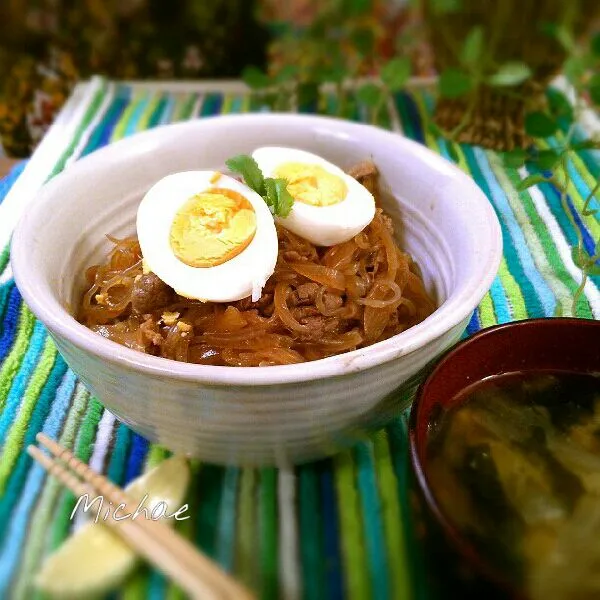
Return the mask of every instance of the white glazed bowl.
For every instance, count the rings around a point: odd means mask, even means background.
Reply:
[[[502,247],[499,223],[487,199],[473,181],[452,164],[406,138],[372,127],[328,118],[281,113],[218,117],[157,128],[111,145],[79,161],[44,186],[14,233],[11,254],[16,282],[27,304],[47,327],[63,357],[90,390],[120,419],[144,436],[171,449],[217,463],[266,464],[296,463],[324,456],[357,439],[368,428],[381,423],[406,403],[425,366],[460,338],[473,311],[490,286],[500,262]],[[304,364],[258,368],[241,368],[185,364],[148,355],[123,347],[90,331],[71,316],[82,291],[84,269],[106,255],[110,245],[104,234],[123,236],[134,233],[136,208],[145,191],[158,179],[173,172],[202,168],[224,168],[225,159],[264,145],[292,146],[314,152],[345,168],[370,156],[376,162],[389,195],[384,207],[395,221],[399,241],[414,257],[422,269],[427,287],[437,297],[440,307],[422,323],[393,338],[353,352]]]

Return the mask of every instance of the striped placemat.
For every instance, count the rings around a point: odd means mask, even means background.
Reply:
[[[407,487],[407,444],[405,414],[369,440],[336,457],[289,471],[195,465],[189,501],[191,518],[183,523],[183,531],[208,554],[254,589],[261,598],[425,598],[429,592],[413,524]],[[163,449],[150,444],[114,418],[77,380],[61,358],[45,330],[24,304],[11,278],[7,248],[0,257],[0,597],[36,598],[31,581],[43,558],[63,541],[73,526],[69,518],[75,499],[52,479],[48,479],[23,451],[40,430],[75,450],[77,456],[122,485],[167,456]],[[468,332],[510,320],[553,315],[560,306],[567,312],[581,277],[569,254],[576,237],[571,222],[560,206],[557,190],[547,183],[517,194],[515,184],[529,172],[505,167],[498,153],[463,145],[457,147],[461,167],[475,179],[492,203],[502,223],[505,252],[497,279],[470,321]],[[5,247],[14,224],[43,181],[80,157],[118,139],[161,124],[213,115],[258,109],[236,85],[129,85],[96,80],[80,87],[0,207],[0,248]],[[381,115],[380,125],[401,131],[445,156],[449,152],[445,141],[432,136],[423,126],[423,117],[432,107],[432,99],[426,92],[400,93]],[[576,223],[583,228],[586,247],[591,250],[600,233],[597,217],[580,218],[581,207],[600,171],[600,156],[582,150],[569,164],[572,176],[569,200]],[[117,595],[127,598],[176,598],[181,594],[159,574],[142,566]],[[579,317],[600,317],[600,276],[590,278],[576,310]],[[562,132],[539,146],[558,144]],[[367,115],[359,104],[355,118],[360,121]],[[321,101],[333,104],[336,97],[328,96]]]

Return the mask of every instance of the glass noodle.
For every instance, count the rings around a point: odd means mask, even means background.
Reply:
[[[144,283],[141,252],[135,236],[121,240],[109,237],[114,246],[105,263],[90,267],[85,274],[90,288],[83,295],[78,316],[80,321],[104,337],[140,351],[176,360],[210,365],[259,366],[290,364],[313,360],[349,351],[389,338],[420,322],[433,312],[435,306],[425,289],[417,267],[409,256],[399,248],[394,238],[391,220],[379,207],[371,224],[351,240],[328,248],[319,247],[278,226],[279,250],[277,266],[256,303],[248,298],[227,304],[206,303],[177,296],[170,288],[152,296],[164,300],[152,307],[136,308],[135,296],[144,290],[135,289]],[[365,184],[378,199],[374,165]]]

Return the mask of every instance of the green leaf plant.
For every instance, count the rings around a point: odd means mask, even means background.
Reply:
[[[465,99],[466,107],[458,124],[451,130],[444,130],[430,121],[430,131],[435,135],[443,135],[450,143],[448,147],[451,158],[457,155],[452,143],[457,142],[460,135],[472,120],[479,98],[479,89],[484,85],[502,90],[515,87],[525,82],[532,76],[532,69],[522,61],[511,61],[498,64],[494,59],[485,40],[483,27],[475,25],[463,40],[454,40],[454,52],[457,64],[441,71],[438,81],[438,93],[440,97],[450,99]],[[453,6],[455,11],[460,8],[460,0],[454,0]]]
[[[372,0],[332,0],[321,4],[314,20],[300,31],[288,24],[276,45],[276,54],[282,56],[281,64],[274,62],[266,73],[253,66],[247,67],[241,76],[251,90],[255,107],[265,106],[272,110],[302,110],[305,105],[311,110],[339,117],[352,118],[360,107],[369,122],[376,124],[380,122],[381,113],[394,94],[405,87],[412,73],[412,64],[408,57],[406,43],[400,46],[398,54],[385,61],[380,58],[377,37],[380,27],[366,16],[372,9]],[[325,94],[318,92],[323,89],[333,91],[334,101],[328,102]]]
[[[491,88],[500,94],[523,100],[527,109],[524,124],[525,133],[537,144],[503,153],[506,166],[518,170],[522,178],[516,190],[523,193],[536,184],[552,184],[559,191],[562,208],[577,236],[570,257],[581,272],[581,279],[572,299],[571,313],[575,314],[589,276],[600,274],[600,241],[595,242],[595,251],[587,252],[580,223],[598,212],[600,193],[598,181],[593,184],[580,210],[582,219],[576,218],[567,197],[572,187],[570,161],[573,153],[584,150],[600,149],[600,137],[589,137],[577,124],[588,102],[600,107],[600,33],[591,38],[586,46],[579,41],[568,23],[542,23],[539,28],[552,44],[560,43],[565,53],[563,73],[573,93],[568,95],[553,89],[547,93],[548,103],[540,103],[530,92],[533,68],[521,60],[497,61],[493,54],[493,47],[481,26],[475,25],[463,39],[449,40],[453,49],[453,65],[440,70],[437,87],[437,97],[460,100],[464,109],[458,124],[451,130],[444,130],[431,119],[425,126],[434,136],[446,138],[449,157],[458,163],[457,143],[461,134],[475,116],[481,87]],[[377,56],[374,32],[365,27],[364,13],[368,8],[367,0],[334,0],[325,4],[316,19],[300,35],[294,30],[283,36],[283,44],[287,45],[287,61],[265,73],[254,67],[247,68],[242,77],[252,91],[253,101],[274,110],[301,110],[305,105],[318,112],[350,119],[360,107],[373,125],[380,122],[381,112],[396,93],[407,87],[411,74],[411,65],[406,48],[399,44],[398,55],[384,62]],[[427,0],[432,13],[446,18],[461,10],[463,0]],[[280,210],[277,191],[274,187],[264,194],[274,210]],[[323,86],[334,92],[335,101],[326,101],[327,94],[319,93]]]

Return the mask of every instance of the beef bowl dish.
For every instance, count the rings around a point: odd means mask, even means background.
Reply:
[[[48,328],[62,355],[85,384],[116,416],[144,436],[171,449],[218,463],[280,464],[301,462],[334,453],[405,407],[430,363],[461,336],[471,314],[493,281],[501,256],[501,230],[491,205],[476,185],[456,167],[406,138],[375,128],[327,118],[290,115],[246,115],[219,117],[163,127],[121,141],[80,160],[44,187],[14,233],[11,256],[16,281],[28,304]]]

